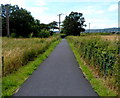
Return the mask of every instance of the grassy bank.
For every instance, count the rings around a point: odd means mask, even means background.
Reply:
[[[16,71],[14,73],[10,74],[5,77],[3,77],[2,82],[3,80],[2,85],[2,90],[3,96],[12,96],[15,92],[22,84],[32,73],[39,65],[43,60],[45,60],[52,51],[60,41],[61,40],[57,40],[50,44],[49,48],[43,53],[39,55],[36,59],[33,59],[35,60],[30,62],[26,65],[21,67]]]
[[[117,74],[118,69],[114,66],[117,65],[116,59],[114,59],[117,53],[116,54],[115,49],[117,49],[118,48],[114,46],[116,44],[110,44],[108,51],[106,51],[104,48],[104,52],[102,56],[103,57],[97,57],[97,56],[101,56],[100,54],[98,55],[97,55],[98,51],[100,52],[99,48],[97,48],[98,45],[99,44],[101,45],[99,46],[105,48],[104,44],[105,45],[107,44],[106,48],[108,46],[108,43],[113,43],[111,42],[107,42],[105,43],[104,41],[100,43],[98,43],[96,42],[98,41],[102,41],[97,38],[96,39],[95,41],[94,37],[90,38],[91,37],[85,37],[81,36],[83,37],[67,37],[67,39],[73,51],[78,62],[80,66],[80,67],[85,75],[92,85],[92,86],[97,93],[101,96],[116,96],[117,94],[117,90],[110,88],[110,86],[115,88],[118,82],[114,76],[116,75],[112,75],[111,74],[111,73],[115,74],[115,73],[112,72],[116,70],[116,74]],[[108,56],[111,56],[110,54],[112,53],[112,57],[114,58],[110,58],[108,57],[108,59],[111,59],[115,61],[108,62],[105,60],[100,58],[104,57],[107,58],[106,54],[105,56],[105,50],[107,55],[108,53]],[[102,69],[104,64],[105,64],[107,69]],[[95,48],[96,48],[98,49],[94,50],[94,45],[95,45]],[[114,47],[114,52],[112,50],[113,48],[110,47]],[[99,67],[100,62],[102,62],[100,66]],[[100,61],[98,64],[97,60]],[[101,59],[101,61],[99,60],[97,59]],[[95,44],[97,43],[97,45],[96,46]],[[112,46],[110,45],[114,45],[113,46]],[[96,57],[91,57],[94,56]],[[103,77],[105,76],[106,78]],[[103,46],[101,46],[102,44]],[[91,45],[93,46],[90,46]]]
[[[2,45],[3,49],[2,54],[4,58],[4,73],[2,74],[6,75],[13,72],[14,71],[18,70],[20,67],[25,65],[30,61],[34,60],[34,58],[38,56],[40,54],[41,54],[48,49],[49,45],[55,41],[58,40],[58,36],[56,36],[52,37],[54,36],[47,38],[3,38],[2,43],[3,43]]]

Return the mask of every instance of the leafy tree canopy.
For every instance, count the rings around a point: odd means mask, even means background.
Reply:
[[[49,24],[50,29],[53,29],[54,32],[54,29],[59,29],[58,26],[57,22],[55,21],[54,21],[50,23]]]
[[[6,9],[8,9],[9,23],[10,31],[10,35],[14,37],[40,37],[40,34],[39,34],[42,30],[46,31],[44,30],[48,31],[46,30],[50,31],[50,29],[54,29],[53,30],[57,28],[57,22],[54,21],[48,24],[40,23],[40,20],[36,19],[34,19],[34,18],[31,14],[30,12],[25,9],[17,7],[19,6],[17,5],[15,5],[13,6],[9,4],[5,4],[7,5],[1,5],[2,9],[2,15],[1,13],[2,19],[2,36],[7,36],[6,23]],[[41,34],[43,34],[42,32]]]
[[[2,5],[2,13],[3,27],[3,35],[6,35],[6,7],[8,8],[9,12],[9,19],[10,31],[11,33],[15,33],[17,37],[18,36],[28,37],[29,34],[33,32],[34,29],[33,28],[34,23],[35,23],[34,19],[31,14],[31,13],[26,10],[22,8],[20,8],[16,5],[12,6],[9,4],[5,5]]]
[[[79,33],[85,31],[85,29],[83,27],[87,25],[84,25],[85,20],[82,13],[74,12],[72,12],[68,15],[70,16],[66,16],[64,21],[63,22],[63,32],[67,34],[68,35],[72,35],[77,36],[81,34]]]

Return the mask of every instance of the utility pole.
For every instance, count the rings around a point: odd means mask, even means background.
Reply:
[[[62,13],[57,15],[58,17],[59,15],[59,33],[61,30],[60,26],[61,22],[61,15],[64,15]]]
[[[89,23],[89,34],[90,32],[90,24],[92,23]]]
[[[120,0],[118,3],[118,34],[120,31]],[[120,52],[119,51],[119,53],[120,53]],[[120,57],[120,56],[119,55],[119,57]],[[120,95],[120,92],[119,93]]]
[[[10,37],[9,24],[9,10],[8,5],[5,5],[6,15],[6,26],[7,32],[7,36]]]
[[[0,5],[0,36],[2,36],[2,7]],[[1,42],[2,42],[2,41],[1,40]]]

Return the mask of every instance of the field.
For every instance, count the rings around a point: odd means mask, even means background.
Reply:
[[[2,54],[4,58],[3,60],[4,64],[4,67],[3,74],[6,75],[16,70],[21,66],[27,65],[26,64],[30,61],[34,60],[34,58],[38,56],[38,55],[43,53],[48,48],[51,43],[59,39],[57,38],[59,37],[52,37],[48,38],[27,38],[25,39],[21,38],[15,39],[17,38],[3,38],[2,40],[2,44],[3,50]]]
[[[120,38],[120,36],[116,35],[102,35],[101,38],[108,40],[114,41],[115,40],[119,40]]]
[[[111,89],[113,89],[117,91],[119,83],[119,78],[118,80],[119,74],[119,61],[118,63],[119,55],[120,42],[119,39],[118,41],[119,37],[118,35],[87,35],[83,36],[77,37],[72,36],[68,36],[67,39],[70,44],[75,48],[77,52],[80,56],[81,57],[78,57],[83,59],[85,64],[90,66],[89,67],[93,72],[94,73],[96,78],[101,79],[101,78],[105,79],[105,85],[106,85]]]
[[[115,40],[119,40],[120,39],[120,35],[116,34],[104,33],[106,34],[102,33],[82,33],[81,36],[90,36],[94,37],[98,36],[106,40],[110,40],[114,41]]]

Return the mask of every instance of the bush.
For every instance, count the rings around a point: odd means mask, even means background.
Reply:
[[[56,34],[52,31],[50,31],[50,36],[53,36],[51,35]]]
[[[86,62],[87,64],[92,65],[95,67],[99,68],[99,70],[103,76],[107,76],[114,77],[118,76],[118,71],[119,73],[118,67],[119,63],[118,65],[119,47],[120,42],[116,40],[112,41],[105,40],[100,38],[101,37],[94,37],[96,36],[90,37],[92,36],[86,37],[88,36],[74,37],[70,36],[66,38],[68,39],[68,41],[73,44],[75,48],[76,48],[78,52],[81,56]],[[117,79],[115,84],[118,84]]]
[[[48,38],[50,35],[50,31],[46,30],[41,30],[41,32],[39,32],[38,37],[43,38]]]
[[[11,33],[11,37],[14,38],[16,37],[16,33]]]
[[[60,34],[61,39],[62,38],[64,38],[68,35],[64,34]]]

